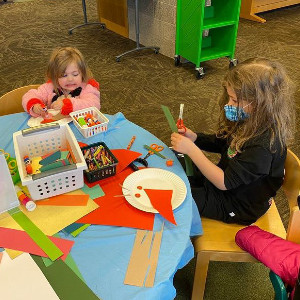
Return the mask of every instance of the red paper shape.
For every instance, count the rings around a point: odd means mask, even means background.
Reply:
[[[153,207],[166,219],[172,223],[176,225],[177,225],[174,216],[171,202],[173,191],[174,190],[166,190],[148,189],[144,189],[150,200]]]
[[[111,151],[116,158],[118,159],[118,163],[116,171],[117,174],[121,172],[131,163],[137,158],[142,155],[141,153],[125,149],[113,149]]]
[[[43,119],[45,120],[41,121],[41,124],[44,124],[52,122],[56,122],[58,120],[50,119]]]
[[[94,200],[100,207],[80,219],[75,223],[82,223],[103,225],[120,226],[149,230],[153,230],[154,218],[154,214],[152,213],[142,211],[134,207],[126,201],[125,197],[113,197],[116,195],[122,195],[122,189],[119,183],[123,184],[125,178],[133,172],[130,168],[126,168],[123,172],[103,180],[98,181],[96,184],[100,184],[106,195],[95,199]],[[87,185],[91,187],[96,183],[90,184]]]
[[[18,230],[0,227],[0,247],[21,251],[45,257],[48,257],[46,253],[35,243],[25,231]],[[71,249],[74,243],[74,241],[59,238],[50,236],[47,237],[65,254],[59,258],[65,260]]]
[[[89,195],[74,195],[76,194],[69,195],[61,194],[63,195],[54,196],[50,198],[44,200],[36,201],[36,203],[39,207],[41,205],[62,206],[86,206],[89,198]]]

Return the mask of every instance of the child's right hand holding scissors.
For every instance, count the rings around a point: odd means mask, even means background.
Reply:
[[[33,105],[32,111],[36,114],[37,114],[42,117],[45,118],[48,116],[47,107],[45,105],[43,106],[40,104],[37,104]]]

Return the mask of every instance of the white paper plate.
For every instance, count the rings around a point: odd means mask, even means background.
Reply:
[[[182,204],[186,197],[187,190],[184,181],[180,177],[173,173],[162,169],[154,168],[147,168],[135,172],[131,174],[124,180],[123,185],[122,191],[126,199],[130,204],[138,209],[148,212],[157,213],[159,212],[155,209],[154,209],[149,198],[144,190],[145,189],[173,190],[172,200],[171,201],[173,210]],[[135,197],[136,193],[140,194],[139,198]],[[138,189],[137,186],[141,186],[143,189]]]
[[[31,117],[28,121],[27,125],[30,127],[33,127],[41,125],[41,122],[45,119],[41,117]],[[66,117],[61,119],[55,122],[60,124],[62,124],[60,125],[66,124],[72,121],[72,118],[70,116],[66,116]],[[48,109],[48,112],[52,114],[52,116],[56,116],[60,111],[61,110]]]

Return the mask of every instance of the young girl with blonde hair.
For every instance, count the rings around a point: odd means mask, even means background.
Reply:
[[[210,135],[201,133],[197,134],[187,128],[186,132],[182,129],[171,135],[171,141],[174,150],[188,155],[193,161],[196,173],[190,181],[194,199],[202,216],[223,221],[227,223],[252,224],[270,208],[272,198],[283,183],[284,169],[288,141],[292,136],[294,121],[292,90],[292,85],[282,66],[276,62],[261,58],[250,59],[230,70],[224,79],[224,90],[219,102],[221,110],[218,127],[216,134]],[[216,165],[205,156],[202,150],[221,154],[220,162]]]
[[[69,47],[55,49],[52,53],[48,64],[47,73],[47,77],[48,81],[37,89],[31,89],[22,97],[22,103],[24,110],[34,117],[46,117],[47,113],[47,109],[51,108],[56,110],[60,110],[62,115],[67,115],[71,112],[92,106],[100,109],[100,100],[99,83],[92,78],[92,74],[87,66],[83,56],[78,49]]]

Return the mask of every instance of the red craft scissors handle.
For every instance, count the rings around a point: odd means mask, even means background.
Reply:
[[[151,149],[157,152],[159,152],[163,150],[165,148],[162,146],[160,146],[154,143],[155,144],[151,144],[150,147]],[[154,152],[150,153],[153,154],[153,153]],[[150,150],[149,152],[151,152]]]

